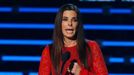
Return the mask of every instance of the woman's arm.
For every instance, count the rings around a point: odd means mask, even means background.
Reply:
[[[98,44],[94,41],[91,41],[90,46],[91,46],[90,49],[91,47],[92,58],[93,66],[92,64],[94,73],[90,72],[86,69],[83,68],[80,73],[80,75],[108,75],[108,73],[104,59],[101,51]],[[88,61],[90,61],[89,59]]]
[[[40,64],[39,68],[39,72],[38,75],[50,75],[51,69],[50,59],[49,50],[48,46],[46,46],[42,53]]]
[[[93,67],[94,71],[96,74],[97,75],[108,75],[108,70],[107,70],[105,62],[101,51],[98,44],[95,42],[94,41],[93,52]]]

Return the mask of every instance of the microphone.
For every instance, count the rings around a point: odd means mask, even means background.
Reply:
[[[62,61],[63,63],[61,69],[61,73],[60,71],[61,75],[62,75],[62,73],[64,66],[66,62],[70,57],[70,52],[64,52],[66,53],[62,54]]]
[[[69,67],[70,72],[71,71],[74,65],[74,63],[78,62],[74,59],[73,61],[72,59],[70,66]]]
[[[74,60],[71,61],[69,68],[70,71],[72,71],[72,69],[74,65],[74,63],[78,62],[74,59]],[[68,72],[68,70],[65,75],[74,75],[72,72]]]

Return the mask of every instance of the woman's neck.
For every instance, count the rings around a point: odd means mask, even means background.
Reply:
[[[64,46],[67,47],[71,47],[76,45],[77,44],[76,40],[74,40],[66,38],[65,40],[64,38]]]

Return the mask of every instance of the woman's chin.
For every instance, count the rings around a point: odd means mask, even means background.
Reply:
[[[70,39],[74,38],[74,35],[67,35],[66,38]]]

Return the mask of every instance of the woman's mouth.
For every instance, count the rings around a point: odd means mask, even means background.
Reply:
[[[66,32],[70,34],[73,33],[74,29],[66,29]]]

